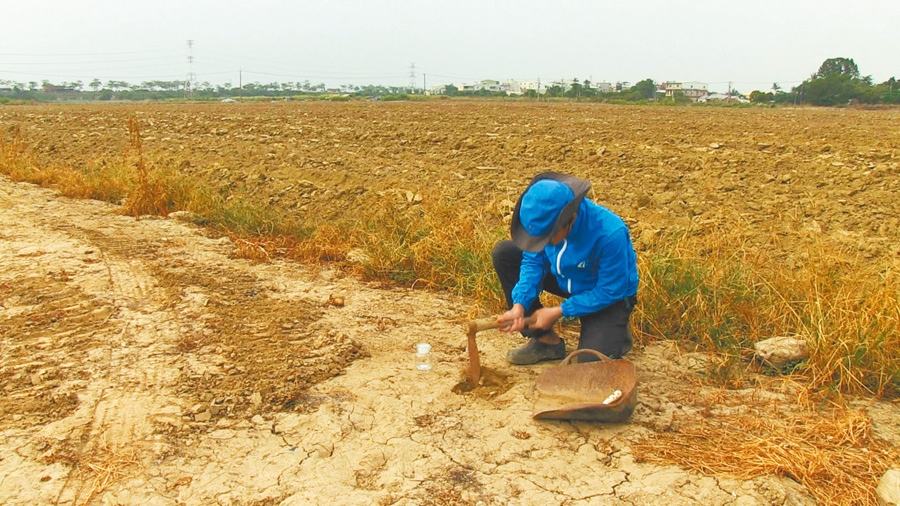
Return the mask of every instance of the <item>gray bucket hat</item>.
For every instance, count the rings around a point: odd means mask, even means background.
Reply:
[[[519,198],[514,211],[511,224],[511,235],[514,242],[521,250],[532,252],[539,252],[547,245],[552,237],[567,224],[570,217],[574,215],[591,186],[590,182],[577,177],[553,172],[537,174]]]

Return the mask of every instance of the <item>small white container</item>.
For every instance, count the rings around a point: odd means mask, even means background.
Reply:
[[[417,370],[424,371],[432,370],[431,355],[431,345],[427,343],[418,343],[416,346],[415,366]]]

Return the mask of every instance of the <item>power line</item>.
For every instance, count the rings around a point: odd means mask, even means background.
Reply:
[[[279,69],[251,72],[257,74],[297,78],[320,79],[343,79],[354,80],[378,78],[393,78],[408,77],[408,74],[383,74],[371,69],[355,69],[345,70],[341,67],[304,66],[303,68],[294,68],[282,70]],[[211,61],[230,66],[234,63],[233,59],[214,56],[208,56],[208,54],[221,54],[204,50],[198,52],[203,55],[204,61]],[[339,72],[327,71],[332,69],[343,70]]]
[[[14,56],[37,57],[54,56],[52,57],[61,56],[109,56],[114,55],[137,54],[168,52],[173,52],[177,51],[180,52],[180,50],[173,50],[167,49],[165,50],[131,51],[132,52],[115,52],[93,53],[0,53],[0,56]]]
[[[81,79],[91,79],[95,78],[114,79],[150,79],[154,80],[175,79],[180,80],[184,78],[184,74],[155,75],[130,75],[128,76],[105,73],[100,73],[91,75],[51,74],[43,73],[39,74],[33,73],[11,72],[6,72],[0,71],[0,74],[16,75],[38,77],[48,77],[70,79],[74,78]],[[235,70],[229,70],[225,71],[210,72],[195,74],[199,77],[226,74],[232,74],[236,72]]]
[[[376,79],[392,79],[405,77],[405,74],[368,75],[370,76],[355,76],[337,75],[319,76],[287,74],[243,70],[244,73],[277,77],[288,77],[296,79],[340,79],[353,80]]]
[[[161,60],[174,60],[179,57],[168,56],[166,57],[143,58],[139,59],[115,60],[100,60],[90,61],[68,62],[0,62],[0,65],[14,66],[25,65],[81,65],[96,64],[119,63],[126,63]]]
[[[200,56],[214,60],[231,62],[235,60],[248,60],[254,65],[265,63],[269,63],[293,68],[296,64],[296,61],[289,61],[264,58],[235,53],[226,53],[218,51],[205,49],[199,49]],[[366,68],[326,65],[304,65],[305,68],[312,69],[317,72],[325,70],[339,70],[345,73],[358,73],[366,74],[374,71],[370,68]]]

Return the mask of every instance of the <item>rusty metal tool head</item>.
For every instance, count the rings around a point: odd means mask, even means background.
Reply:
[[[497,322],[496,318],[492,319],[488,319],[471,321],[464,324],[464,328],[467,333],[467,347],[469,359],[469,366],[468,370],[474,388],[479,385],[481,374],[480,358],[476,342],[476,333],[484,330],[496,328],[502,328],[501,324]],[[532,316],[525,319],[526,325],[531,325],[536,321]]]

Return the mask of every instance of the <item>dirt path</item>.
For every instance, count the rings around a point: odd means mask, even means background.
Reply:
[[[497,384],[465,394],[454,393],[467,362],[460,322],[468,301],[418,291],[377,289],[328,270],[313,270],[284,263],[256,264],[233,258],[230,241],[208,237],[201,229],[174,220],[134,219],[117,215],[114,205],[62,198],[49,191],[0,179],[0,352],[0,503],[11,505],[137,504],[152,505],[451,504],[694,505],[812,504],[803,489],[788,479],[769,477],[742,482],[637,462],[628,444],[648,431],[664,431],[710,406],[700,401],[714,395],[736,401],[763,398],[788,403],[787,387],[724,392],[702,386],[694,369],[703,356],[684,354],[666,344],[649,345],[633,354],[641,375],[640,402],[631,425],[532,422],[533,380],[548,365],[510,369],[502,358],[515,339],[489,330],[480,337],[483,364]],[[423,340],[434,346],[434,370],[424,373],[413,368],[413,345]],[[896,409],[884,407],[885,420],[896,416]],[[343,296],[343,305],[328,302]]]

